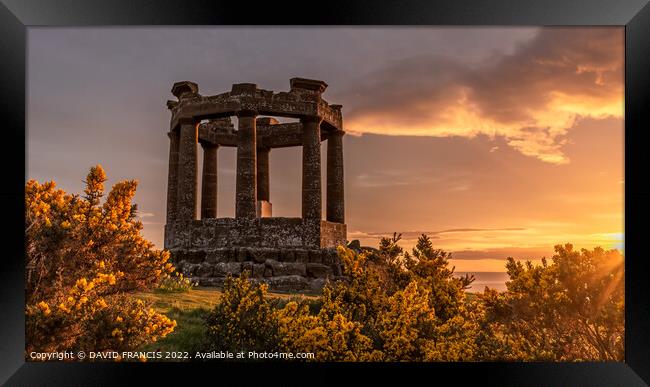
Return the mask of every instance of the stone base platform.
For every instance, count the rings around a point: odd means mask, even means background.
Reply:
[[[327,279],[335,281],[344,279],[340,261],[335,248],[313,249],[288,249],[266,248],[235,248],[231,247],[208,250],[199,250],[171,249],[172,260],[179,271],[192,280],[198,282],[200,286],[222,286],[228,275],[239,276],[246,270],[249,274],[249,278],[254,281],[268,284],[270,290],[287,292],[308,293],[321,291]]]

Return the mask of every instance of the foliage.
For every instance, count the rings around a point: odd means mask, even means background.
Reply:
[[[243,351],[273,351],[279,346],[278,331],[278,326],[272,305],[273,301],[266,297],[267,285],[263,284],[253,284],[245,274],[238,278],[227,277],[224,287],[224,291],[219,302],[207,318],[207,335],[206,346],[213,350],[236,352]]]
[[[624,266],[623,257],[618,250],[605,250],[601,248],[576,251],[571,244],[555,246],[555,254],[550,265],[545,259],[537,267],[530,262],[522,263],[509,258],[506,265],[510,279],[506,284],[508,290],[503,295],[487,291],[484,296],[488,320],[498,326],[498,331],[525,360],[565,361],[570,360],[622,360],[624,355]]]
[[[361,332],[361,324],[350,320],[337,310],[338,306],[332,304],[332,300],[326,302],[316,315],[310,314],[308,305],[291,302],[277,312],[281,344],[280,348],[286,352],[315,353],[314,360],[325,361],[354,361],[373,360],[376,353],[372,351],[372,341]]]
[[[266,286],[252,283],[245,278],[230,280],[224,291],[223,301],[216,307],[208,321],[211,350],[280,350],[288,352],[312,352],[318,361],[466,361],[489,360],[621,360],[623,356],[623,258],[617,250],[605,251],[601,249],[574,251],[570,245],[557,246],[552,265],[535,266],[509,259],[506,266],[510,277],[506,293],[487,288],[483,293],[469,297],[466,291],[475,278],[471,276],[458,277],[449,265],[450,254],[434,248],[429,238],[423,234],[410,254],[399,247],[400,235],[394,234],[392,238],[383,238],[378,250],[339,248],[339,254],[347,280],[327,284],[318,301],[290,300],[286,303],[270,302],[266,296]]]
[[[176,271],[171,274],[165,272],[161,277],[156,291],[173,293],[174,292],[186,292],[191,290],[199,284],[192,281],[181,273]]]
[[[403,290],[397,292],[390,297],[386,308],[380,315],[378,326],[380,336],[383,341],[382,347],[385,360],[399,361],[404,360],[423,360],[426,354],[435,344],[428,339],[433,336],[436,322],[435,310],[430,306],[428,289],[418,289],[418,281],[413,281]]]
[[[28,181],[25,188],[26,309],[26,348],[28,353],[32,351],[49,352],[67,350],[128,350],[158,339],[173,331],[175,322],[149,308],[141,301],[133,300],[127,292],[155,287],[162,275],[175,272],[167,252],[157,250],[139,234],[143,225],[136,219],[137,207],[131,203],[137,185],[137,181],[123,181],[114,185],[102,204],[106,175],[100,165],[92,167],[85,182],[84,196],[73,195],[56,188],[54,182],[39,183],[33,180]]]

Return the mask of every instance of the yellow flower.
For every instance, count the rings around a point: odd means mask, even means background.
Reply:
[[[70,313],[70,309],[63,303],[61,303],[58,305],[58,309],[66,313]]]
[[[37,306],[43,313],[43,314],[47,316],[48,315],[52,312],[51,311],[48,304],[43,301],[42,301],[38,303]]]

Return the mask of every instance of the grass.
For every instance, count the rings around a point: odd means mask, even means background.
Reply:
[[[136,293],[134,296],[144,301],[157,311],[178,322],[174,332],[156,342],[145,345],[139,350],[146,351],[156,351],[167,352],[184,351],[193,352],[199,347],[206,330],[204,322],[205,317],[218,302],[222,294],[221,289],[210,287],[197,287],[185,292],[169,292],[153,291]],[[315,300],[316,295],[300,295],[284,293],[268,293],[269,298],[276,298],[285,301],[292,298],[301,297]]]

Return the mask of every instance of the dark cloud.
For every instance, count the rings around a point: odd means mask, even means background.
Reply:
[[[542,257],[548,257],[552,256],[552,248],[545,248],[535,247],[527,248],[510,247],[506,248],[495,248],[483,250],[462,250],[452,251],[452,259],[461,260],[478,260],[489,259],[504,260],[509,257],[512,257],[519,260],[523,260],[527,259],[534,260],[539,259]]]
[[[395,61],[355,83],[337,97],[350,102],[346,106],[346,128],[354,132],[398,135],[420,135],[473,137],[480,134],[505,136],[508,144],[524,154],[546,161],[560,164],[568,161],[562,150],[567,132],[580,117],[623,117],[623,30],[619,28],[545,28],[534,39],[521,43],[511,54],[496,54],[476,66],[435,54],[410,57]]]
[[[413,240],[418,238],[423,234],[428,236],[432,239],[439,239],[441,234],[460,233],[494,232],[497,231],[523,231],[527,230],[526,228],[515,227],[511,228],[456,228],[434,231],[425,231],[421,230],[409,231],[398,231],[397,234],[401,234],[402,239],[407,240]],[[357,232],[351,234],[350,237],[373,238],[380,239],[384,237],[391,237],[394,232]]]

